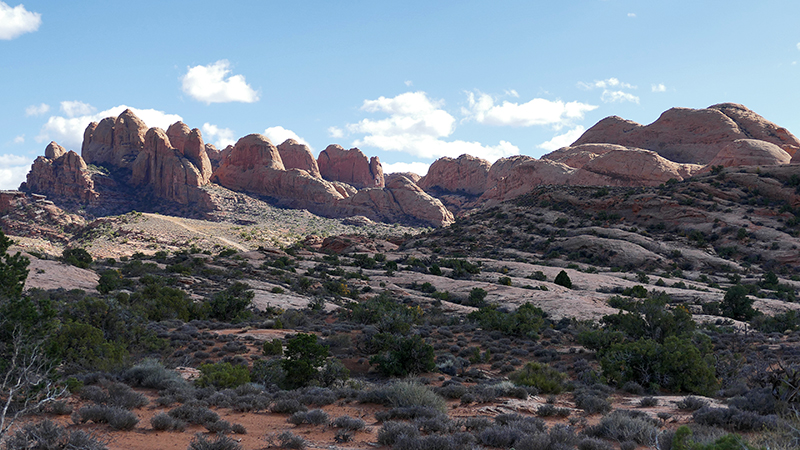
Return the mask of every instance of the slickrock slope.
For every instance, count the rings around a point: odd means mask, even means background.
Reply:
[[[421,188],[427,191],[438,190],[451,193],[463,193],[469,195],[481,195],[485,190],[491,164],[487,161],[470,155],[465,154],[456,159],[444,157],[437,160],[431,165],[426,176],[417,183]]]
[[[741,105],[729,103],[723,103],[703,109],[673,108],[665,112],[653,123],[645,126],[614,116],[603,119],[584,133],[572,146],[593,143],[608,143],[651,150],[672,161],[680,163],[707,164],[727,145],[739,139],[756,139],[777,145],[791,156],[800,148],[800,141],[784,128],[778,126]]]

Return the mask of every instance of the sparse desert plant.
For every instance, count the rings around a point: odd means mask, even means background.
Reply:
[[[169,416],[179,419],[188,423],[203,425],[209,423],[221,420],[218,414],[205,407],[188,404],[184,404],[173,409],[168,412]]]
[[[241,445],[231,438],[221,434],[210,440],[201,434],[197,433],[190,443],[188,450],[240,450],[242,449]]]
[[[187,425],[186,422],[171,416],[169,414],[161,412],[153,416],[150,421],[152,428],[158,431],[183,431]]]
[[[27,424],[18,429],[5,440],[3,448],[9,450],[25,449],[58,450],[106,450],[107,448],[104,442],[95,435],[81,430],[69,431],[64,427],[49,420]]]
[[[393,446],[402,436],[419,437],[419,430],[415,425],[404,422],[389,421],[384,423],[377,435],[377,442],[382,445]]]
[[[366,425],[364,420],[346,415],[345,416],[341,416],[333,420],[331,423],[332,427],[353,431],[363,430]]]
[[[315,425],[324,425],[330,422],[328,414],[319,409],[315,409],[306,412],[300,411],[294,413],[286,421],[294,425],[308,424]]]
[[[657,429],[651,421],[639,416],[630,415],[627,411],[618,410],[602,418],[599,424],[592,427],[588,430],[588,434],[598,437],[616,440],[620,442],[629,441],[633,441],[641,445],[650,445],[654,443],[658,433]]]

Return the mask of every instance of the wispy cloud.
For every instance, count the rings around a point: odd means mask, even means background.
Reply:
[[[236,143],[233,130],[226,128],[221,128],[216,125],[208,123],[203,123],[201,130],[206,142],[212,142],[218,149],[222,149],[230,145],[232,145]]]
[[[90,104],[79,101],[61,101],[60,106],[62,111],[66,116],[71,118],[73,117],[90,115],[97,110]]]
[[[654,92],[664,92],[667,90],[666,86],[662,83],[658,83],[660,84],[655,84],[651,85],[651,91]]]
[[[551,140],[541,143],[536,147],[551,151],[568,146],[575,141],[585,132],[585,128],[580,125],[562,134],[554,136]]]
[[[458,140],[446,141],[445,138],[451,136],[456,127],[456,119],[449,113],[443,109],[444,102],[430,99],[424,91],[404,93],[392,98],[381,97],[375,100],[365,100],[361,109],[367,112],[388,114],[387,118],[375,120],[367,118],[346,127],[349,134],[360,134],[365,135],[352,143],[356,146],[371,146],[387,151],[398,151],[424,158],[436,158],[444,156],[456,157],[465,153],[494,161],[501,157],[518,154],[520,149],[506,141],[500,141],[498,145],[488,146],[481,143]]]
[[[188,68],[187,73],[181,78],[183,91],[194,99],[208,104],[215,103],[240,102],[251,103],[259,100],[259,94],[247,84],[244,75],[231,75],[230,63],[226,60],[221,60],[206,66],[200,65]]]
[[[586,112],[594,110],[597,106],[576,102],[553,101],[540,98],[535,98],[523,104],[505,101],[496,106],[494,97],[487,94],[469,92],[468,97],[469,108],[462,108],[462,113],[468,118],[487,125],[523,127],[538,125],[552,125],[558,128],[570,123],[574,120],[583,118]]]
[[[38,116],[42,115],[46,113],[50,110],[50,106],[44,103],[40,103],[42,104],[28,106],[25,110],[25,116]]]
[[[117,116],[127,109],[131,110],[150,127],[159,127],[166,130],[170,124],[182,120],[181,116],[153,109],[141,109],[130,107],[126,105],[119,105],[97,113],[70,117],[58,116],[51,116],[42,127],[39,134],[35,139],[39,143],[55,140],[67,149],[76,149],[80,148],[84,132],[89,123],[99,121],[106,117]],[[91,111],[96,110],[92,106],[84,103]]]
[[[336,139],[344,137],[344,130],[338,127],[332,126],[327,129],[329,137],[336,138]]]
[[[26,33],[37,31],[42,22],[40,13],[27,11],[22,4],[12,7],[0,0],[0,40],[10,40]]]
[[[634,18],[636,17],[636,14],[634,13],[629,13],[628,12],[627,17]]]
[[[19,135],[14,137],[13,142],[15,144],[21,144],[25,142],[25,135],[23,134],[24,135]]]
[[[591,83],[583,82],[578,82],[578,87],[588,90],[597,89],[602,89],[601,100],[606,103],[627,102],[639,103],[639,97],[624,91],[621,89],[637,89],[636,86],[621,81],[617,78],[612,77],[604,80],[597,80]]]

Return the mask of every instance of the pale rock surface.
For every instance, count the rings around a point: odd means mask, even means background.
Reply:
[[[576,185],[598,185],[600,180],[593,175],[598,175],[610,179],[603,184],[621,186],[656,186],[666,182],[671,179],[681,181],[699,172],[703,166],[690,164],[681,164],[670,161],[649,150],[624,148],[611,150],[588,161],[570,179],[567,184]]]
[[[314,177],[319,178],[321,177],[317,162],[308,146],[299,143],[293,139],[288,139],[277,147],[286,170],[293,169],[299,169],[304,170]]]
[[[780,127],[740,104],[728,103],[724,103],[710,106],[711,109],[717,109],[732,119],[744,132],[751,139],[755,139],[765,141],[779,146],[791,156],[795,155],[800,148],[800,140],[787,130],[786,128]]]
[[[720,165],[725,167],[738,166],[767,165],[776,165],[789,164],[793,158],[780,147],[776,145],[762,140],[748,139],[739,139],[727,145],[717,154],[713,160],[709,162],[708,167],[716,166]]]
[[[393,172],[385,175],[385,183],[388,184],[394,179],[400,177],[404,177],[419,185],[419,182],[423,177],[418,174],[411,172]]]
[[[385,187],[382,166],[376,156],[369,160],[357,147],[346,151],[343,147],[334,144],[329,146],[321,152],[318,158],[318,165],[321,176],[325,179],[331,181],[340,181],[360,189],[364,188]]]
[[[45,157],[49,159],[54,160],[59,158],[67,153],[66,149],[58,144],[54,141],[51,141],[48,145],[45,150]]]
[[[486,189],[486,185],[491,165],[487,160],[464,154],[455,159],[448,157],[441,158],[432,163],[426,176],[421,179],[417,184],[426,191],[443,191],[447,193],[461,193],[469,195],[481,195]]]

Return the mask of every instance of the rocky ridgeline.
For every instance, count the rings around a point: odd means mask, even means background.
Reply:
[[[782,165],[800,161],[800,141],[789,132],[741,105],[726,103],[703,109],[673,108],[663,113],[654,123],[645,126],[614,116],[603,119],[587,131],[574,143],[537,159],[526,156],[503,158],[491,164],[487,161],[467,155],[456,158],[442,158],[432,164],[427,175],[418,182],[419,186],[436,195],[452,210],[467,209],[482,204],[504,201],[529,192],[542,185],[608,186],[657,186],[671,179],[680,181],[711,170],[715,166]]]
[[[315,159],[309,148],[291,139],[277,146],[260,134],[251,134],[222,150],[203,142],[201,132],[178,121],[167,129],[149,128],[129,110],[86,127],[81,156],[51,142],[43,157],[37,158],[22,189],[47,195],[58,201],[98,207],[114,199],[117,205],[138,200],[144,195],[191,210],[211,211],[219,208],[206,188],[211,182],[231,190],[272,198],[277,205],[308,210],[329,217],[363,216],[379,221],[420,223],[442,227],[453,222],[453,213],[509,200],[544,185],[607,186],[657,186],[673,179],[679,181],[710,171],[715,167],[783,165],[800,162],[800,139],[741,105],[726,103],[703,109],[673,108],[663,113],[654,123],[645,126],[614,116],[601,120],[571,145],[537,159],[520,155],[489,162],[469,155],[436,160],[423,178],[415,174],[392,174],[385,177],[378,157],[369,158],[356,148],[347,150],[338,145],[330,145]]]
[[[110,117],[89,125],[85,132],[81,155],[64,149],[54,142],[47,147],[46,154],[35,161],[21,190],[47,195],[60,203],[104,211],[103,205],[112,199],[118,204],[129,198],[129,211],[142,203],[142,198],[152,198],[158,203],[178,205],[167,211],[211,211],[219,208],[205,188],[212,182],[229,189],[273,198],[278,205],[305,209],[328,217],[364,216],[374,220],[417,223],[438,226],[452,224],[453,216],[439,200],[429,195],[408,179],[397,179],[386,186],[381,163],[377,157],[368,158],[357,148],[347,150],[332,144],[316,160],[307,146],[288,140],[276,148],[266,137],[256,134],[245,136],[234,145],[220,151],[204,143],[200,131],[178,121],[166,130],[150,128],[129,109],[116,117]]]

